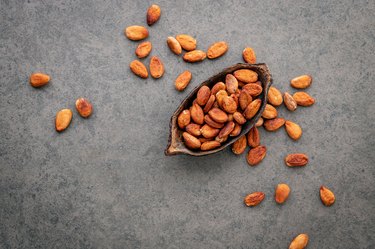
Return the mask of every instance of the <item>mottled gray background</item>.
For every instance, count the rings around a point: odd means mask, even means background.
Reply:
[[[163,10],[161,20],[149,29],[149,39],[154,45],[152,53],[164,61],[166,72],[163,78],[142,80],[131,73],[128,66],[135,57],[134,50],[138,43],[124,38],[123,29],[130,25],[145,25],[145,12],[151,1],[98,0],[94,1],[22,1],[0,0],[0,248],[287,248],[292,238],[300,233],[310,234],[309,248],[375,248],[375,196],[374,192],[375,136],[374,131],[375,1],[264,1],[157,1]],[[202,159],[185,156],[165,157],[163,151],[167,143],[169,118],[181,100],[199,83],[228,66],[242,61],[241,52],[245,46],[254,47],[259,61],[268,63],[274,78],[274,84],[283,91],[293,92],[288,81],[297,75],[309,73],[314,77],[313,85],[306,91],[316,98],[316,105],[290,113],[283,107],[279,108],[280,116],[295,121],[302,126],[304,133],[299,142],[293,142],[282,129],[273,134],[261,130],[262,142],[268,149],[267,157],[257,167],[248,167],[244,155],[236,156],[229,150]],[[197,38],[199,49],[206,50],[212,42],[226,40],[231,48],[225,56],[214,61],[206,60],[199,64],[187,64],[169,51],[165,43],[167,36],[188,33]],[[54,129],[54,114],[61,108],[73,108],[74,116],[69,129],[59,135]],[[287,168],[283,162],[284,155],[293,152],[306,152],[310,157],[310,165],[299,169]],[[95,108],[93,116],[86,120],[79,117],[74,109],[74,101],[81,96],[89,97]],[[34,89],[28,83],[28,76],[35,71],[44,71],[53,77],[52,83],[41,89]],[[287,182],[292,190],[290,198],[282,207],[273,201],[274,187],[281,182]],[[186,68],[193,72],[193,80],[184,93],[178,93],[174,88],[174,78]],[[319,198],[319,187],[323,184],[335,191],[337,201],[330,209],[322,205]],[[264,191],[267,197],[260,206],[248,208],[242,203],[245,195],[254,191]]]

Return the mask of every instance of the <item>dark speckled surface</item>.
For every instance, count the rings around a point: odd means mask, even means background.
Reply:
[[[151,1],[98,0],[94,1],[22,1],[0,0],[0,248],[287,248],[292,238],[300,233],[309,233],[310,239],[309,248],[375,248],[375,193],[374,189],[375,161],[374,102],[375,1],[267,1],[159,1],[163,16],[149,31],[154,47],[152,53],[164,61],[166,72],[161,80],[142,80],[131,74],[128,65],[135,58],[134,51],[137,44],[123,37],[123,30],[127,25],[145,24],[145,12]],[[307,91],[316,98],[316,104],[309,108],[300,108],[292,114],[283,107],[279,108],[280,116],[293,120],[302,126],[304,133],[299,142],[292,142],[282,129],[273,134],[261,130],[262,143],[268,147],[267,157],[257,167],[248,167],[244,156],[235,156],[228,150],[216,155],[199,158],[183,156],[165,157],[163,153],[168,137],[168,121],[177,105],[193,87],[228,66],[241,61],[241,52],[245,46],[252,46],[257,53],[259,62],[267,62],[273,75],[274,85],[283,91],[293,92],[288,83],[291,78],[306,73],[313,75],[314,83]],[[187,33],[197,38],[199,48],[205,50],[215,41],[226,40],[231,48],[225,56],[214,61],[206,60],[199,64],[187,64],[170,52],[165,43],[166,36]],[[81,96],[89,98],[95,107],[93,116],[86,120],[74,113],[72,125],[60,135],[54,131],[54,115],[61,108],[74,108],[74,101]],[[290,169],[283,164],[284,155],[293,152],[306,152],[310,157],[310,164],[304,168]],[[49,86],[35,90],[28,83],[28,76],[35,71],[47,72],[54,78]],[[273,201],[274,187],[281,182],[287,182],[292,190],[289,200],[281,207]],[[176,93],[173,83],[177,75],[188,68],[193,74],[193,81],[184,93]],[[337,201],[330,209],[322,205],[319,198],[319,188],[323,183],[335,192]],[[254,191],[265,191],[266,197],[262,204],[254,208],[246,208],[243,203],[244,195]]]

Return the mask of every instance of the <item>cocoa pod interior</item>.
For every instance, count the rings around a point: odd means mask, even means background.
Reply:
[[[170,120],[170,132],[167,146],[165,150],[165,155],[169,156],[181,154],[196,156],[202,156],[216,153],[224,149],[229,146],[250,130],[255,124],[260,117],[267,103],[267,96],[269,88],[272,84],[272,76],[267,65],[263,63],[257,64],[238,63],[221,71],[221,72],[211,77],[193,89],[181,103],[173,114]],[[242,131],[237,137],[231,137],[219,147],[215,149],[207,151],[195,151],[186,147],[183,141],[182,134],[184,132],[179,129],[177,122],[178,115],[185,109],[191,106],[192,101],[196,98],[196,95],[200,87],[205,85],[211,88],[219,81],[225,82],[225,77],[227,74],[231,74],[235,71],[241,69],[249,69],[258,73],[258,80],[262,83],[263,91],[259,97],[262,101],[261,107],[256,115],[242,126]]]

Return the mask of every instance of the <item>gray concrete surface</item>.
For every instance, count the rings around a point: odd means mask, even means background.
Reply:
[[[22,1],[0,0],[0,248],[287,248],[292,238],[302,232],[310,235],[309,248],[375,248],[375,197],[374,193],[375,135],[374,131],[375,1],[264,1],[157,1],[162,9],[162,18],[149,31],[154,48],[152,52],[164,61],[166,72],[161,80],[136,78],[128,69],[129,62],[135,58],[134,50],[138,43],[127,40],[122,31],[128,25],[145,25],[145,12],[151,1],[98,0],[94,1]],[[267,158],[257,167],[248,167],[244,155],[236,156],[228,150],[219,154],[201,158],[183,156],[165,157],[163,151],[167,143],[169,118],[179,102],[199,83],[226,67],[241,61],[241,51],[246,46],[254,47],[259,61],[267,63],[273,73],[275,86],[284,91],[294,92],[288,83],[291,78],[306,73],[313,75],[314,83],[307,91],[316,98],[316,104],[309,108],[300,108],[292,114],[283,107],[279,108],[280,116],[293,120],[302,126],[304,134],[298,143],[290,140],[283,129],[273,134],[261,130],[262,143],[268,147]],[[214,61],[206,60],[199,64],[187,64],[170,52],[165,43],[167,36],[188,33],[197,38],[199,48],[205,50],[215,41],[226,40],[231,48],[225,56]],[[86,120],[79,117],[74,109],[72,125],[60,135],[54,129],[54,115],[61,108],[74,108],[74,101],[81,96],[89,98],[95,107],[94,115]],[[310,164],[304,168],[290,169],[283,164],[284,155],[293,152],[306,152],[310,157]],[[53,79],[49,86],[35,90],[28,83],[28,77],[34,70],[49,73]],[[281,182],[287,182],[292,190],[290,198],[282,207],[273,201],[274,187]],[[193,81],[183,94],[176,92],[173,83],[177,75],[188,68],[193,74]],[[319,198],[319,187],[323,184],[335,191],[337,201],[330,209],[322,205]],[[243,196],[254,191],[265,191],[266,199],[257,208],[246,208],[243,203]]]

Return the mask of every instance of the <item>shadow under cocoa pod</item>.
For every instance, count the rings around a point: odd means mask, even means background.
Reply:
[[[190,92],[188,96],[182,101],[172,116],[170,122],[170,133],[167,147],[165,150],[165,155],[169,156],[174,155],[183,154],[195,156],[201,156],[213,154],[221,151],[233,143],[250,130],[261,116],[267,102],[267,95],[269,88],[272,84],[272,77],[269,68],[265,63],[255,64],[237,63],[237,64],[225,69],[202,83]],[[225,82],[225,77],[227,74],[231,74],[235,71],[240,69],[249,69],[258,73],[258,80],[262,83],[263,91],[259,97],[262,101],[261,107],[257,113],[252,119],[247,121],[242,127],[241,133],[235,137],[230,137],[219,147],[215,149],[207,151],[193,150],[186,147],[183,141],[182,135],[183,131],[178,127],[177,120],[180,113],[185,109],[189,109],[200,87],[205,85],[211,88],[218,82]]]

